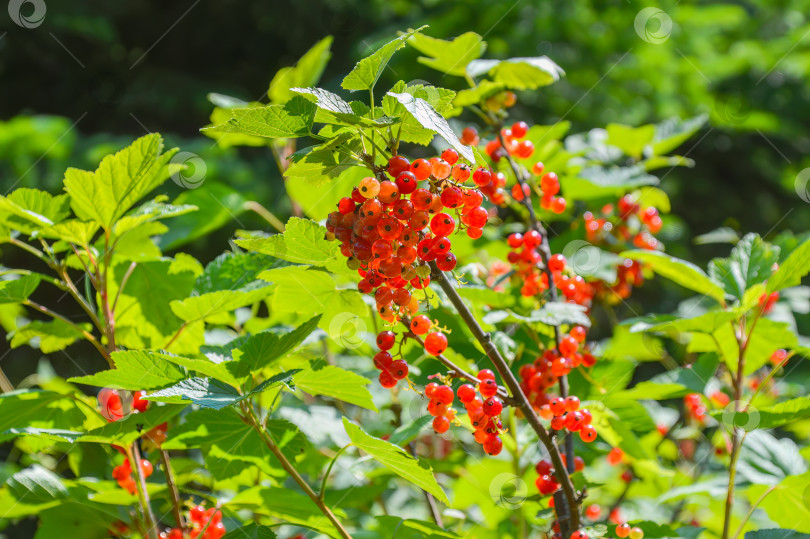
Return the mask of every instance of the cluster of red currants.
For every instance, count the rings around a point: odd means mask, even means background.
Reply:
[[[706,405],[704,404],[702,396],[697,393],[689,393],[684,398],[684,402],[686,410],[690,417],[701,424],[706,419],[707,409]]]
[[[557,431],[565,429],[571,432],[579,432],[580,438],[587,443],[593,442],[597,436],[597,432],[591,423],[592,419],[592,415],[588,409],[579,409],[580,403],[579,399],[574,396],[569,396],[564,399],[560,397],[556,397],[550,400],[549,403],[540,407],[539,415],[544,419],[550,420],[550,425],[552,429]]]
[[[160,533],[160,539],[184,539],[187,537],[190,539],[219,539],[225,535],[227,530],[225,526],[222,522],[222,512],[214,508],[205,509],[204,506],[199,505],[194,507],[189,511],[188,518],[191,528],[185,536],[182,529],[176,528],[169,529]]]
[[[550,461],[543,459],[536,464],[535,469],[539,476],[534,483],[542,495],[551,495],[559,489],[559,484],[556,479],[554,466]],[[578,472],[583,470],[585,466],[584,460],[580,457],[574,456],[574,471]],[[560,455],[564,465],[568,465],[565,454]],[[553,498],[550,502],[550,506],[555,507]]]
[[[126,456],[122,464],[117,466],[113,469],[112,476],[117,482],[120,487],[126,490],[131,494],[135,494],[137,489],[136,480],[133,478],[131,465],[129,460]],[[140,462],[141,471],[144,477],[147,478],[152,475],[154,469],[152,463],[145,459],[141,459]]]
[[[646,249],[658,249],[662,247],[654,235],[660,231],[663,223],[657,208],[652,206],[642,207],[638,200],[632,195],[625,195],[615,204],[607,204],[601,209],[602,217],[595,217],[590,211],[584,214],[586,237],[592,243],[606,240],[610,236],[625,243],[631,241],[635,247]]]
[[[590,368],[596,363],[595,357],[586,350],[579,352],[579,346],[585,341],[586,331],[582,326],[574,326],[567,335],[563,336],[560,341],[560,349],[547,350],[533,362],[522,366],[518,372],[521,379],[521,388],[535,409],[540,411],[547,410],[550,401],[546,391],[554,386],[560,377],[567,375],[573,369],[581,365]]]
[[[429,401],[427,408],[430,415],[434,417],[432,424],[434,431],[440,434],[446,432],[455,418],[456,412],[451,406],[454,399],[454,394],[452,388],[446,385],[440,385],[434,382],[426,384],[424,391],[424,395]]]
[[[452,271],[456,266],[456,257],[451,251],[450,235],[463,228],[470,238],[478,239],[489,218],[488,211],[481,206],[484,196],[479,189],[464,184],[471,178],[478,185],[489,185],[493,176],[485,167],[473,171],[470,166],[459,161],[459,154],[453,149],[447,149],[438,157],[411,161],[401,156],[391,157],[384,171],[378,170],[379,178],[365,177],[350,195],[339,200],[338,210],[328,216],[326,224],[329,239],[341,241],[341,252],[347,259],[348,267],[358,271],[361,278],[357,287],[362,293],[373,294],[380,317],[391,325],[410,315],[421,321],[423,317],[417,316],[419,305],[414,289],[424,289],[430,283],[430,268],[427,263],[434,261],[441,271]],[[393,360],[388,352],[396,342],[388,331],[380,336],[381,351],[375,364],[381,369],[380,380],[385,387],[393,387],[398,379],[407,377],[407,368]],[[425,338],[425,349],[434,356],[442,353],[446,347],[446,338],[440,333],[432,333]],[[432,327],[428,319],[427,324],[420,324],[417,331],[411,328],[418,336],[425,333]]]
[[[474,439],[483,446],[484,451],[490,455],[498,455],[502,449],[502,441],[500,435],[503,426],[500,417],[504,406],[502,400],[497,396],[500,388],[495,380],[495,374],[490,369],[482,369],[477,376],[479,383],[477,387],[477,391],[480,395],[476,395],[476,389],[472,384],[464,384],[457,389],[457,396],[464,405],[474,431]]]
[[[490,141],[485,145],[485,150],[493,162],[497,162],[508,154],[523,159],[528,159],[533,155],[535,148],[533,143],[529,140],[522,140],[528,133],[529,127],[525,122],[519,121],[510,126],[502,128],[500,132],[500,137]],[[501,142],[501,137],[503,140],[503,145]]]

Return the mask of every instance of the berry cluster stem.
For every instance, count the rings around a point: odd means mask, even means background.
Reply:
[[[485,332],[443,272],[439,270],[434,262],[429,262],[432,272],[432,281],[439,285],[458,312],[463,321],[480,344],[508,387],[513,399],[547,450],[555,468],[555,472],[564,494],[562,501],[566,503],[556,504],[562,536],[569,537],[571,533],[579,528],[579,517],[574,487],[556,444],[541,422],[503,357],[492,342],[489,334]],[[573,456],[567,461],[573,463]]]
[[[242,407],[244,414],[244,418],[249,425],[258,433],[266,445],[278,460],[282,467],[316,505],[332,524],[343,539],[354,539],[344,527],[331,510],[303,478],[275,443],[270,435],[262,426],[249,404]]]

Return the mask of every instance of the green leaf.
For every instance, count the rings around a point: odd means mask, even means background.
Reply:
[[[789,439],[777,439],[766,431],[760,429],[748,432],[740,450],[737,471],[741,478],[744,478],[755,484],[776,485],[787,476],[802,474],[807,472],[808,466],[799,454],[797,444]]]
[[[48,227],[63,220],[69,216],[70,212],[69,208],[70,202],[68,195],[62,195],[54,196],[47,192],[29,188],[20,188],[13,191],[7,196],[0,196],[0,224],[14,230],[18,230],[23,233],[29,234],[36,230]]]
[[[131,413],[122,419],[108,423],[101,427],[89,431],[76,438],[81,442],[91,442],[105,444],[115,444],[125,446],[134,442],[146,432],[178,415],[187,406],[183,405],[168,405],[158,406],[153,404],[144,413]]]
[[[172,203],[176,205],[192,205],[198,207],[199,211],[186,214],[173,219],[170,230],[158,238],[157,242],[161,249],[165,250],[174,249],[209,233],[231,222],[245,211],[245,198],[243,194],[220,182],[206,180],[205,189],[193,189],[184,191]]]
[[[417,118],[410,114],[404,106],[392,95],[384,95],[382,102],[383,112],[390,117],[402,117],[402,122],[397,128],[401,141],[427,145],[434,139],[434,130],[424,127]],[[447,114],[453,110],[453,102],[455,95],[453,91],[426,85],[407,85],[402,81],[398,81],[388,93],[406,93],[418,98],[423,99],[440,114]]]
[[[443,40],[418,33],[411,36],[408,40],[409,44],[428,57],[419,57],[419,62],[443,73],[463,77],[468,63],[480,57],[486,49],[486,42],[482,40],[481,36],[473,32],[467,32],[451,40]]]
[[[562,68],[545,55],[540,57],[518,57],[505,60],[475,60],[469,63],[466,70],[470,76],[477,77],[486,74],[495,82],[504,84],[507,88],[521,90],[534,89],[551,84],[559,80],[564,74]]]
[[[93,237],[99,228],[98,223],[91,221],[81,221],[77,219],[70,219],[37,231],[35,236],[46,238],[60,240],[77,244],[80,246],[87,246],[91,244]]]
[[[292,88],[292,91],[310,96],[319,109],[314,122],[353,126],[358,125],[364,127],[383,127],[393,125],[399,121],[395,119],[386,117],[377,119],[365,117],[369,109],[365,104],[356,101],[355,108],[336,94],[320,88]]]
[[[121,292],[116,309],[116,340],[118,344],[131,348],[163,348],[182,324],[182,320],[173,313],[170,307],[172,301],[185,299],[191,293],[195,280],[201,269],[196,261],[188,255],[178,254],[174,259],[166,258],[152,261],[138,262]],[[195,345],[199,344],[194,339],[202,339],[202,328],[187,327],[171,349],[177,353],[196,353]],[[118,294],[119,286],[129,268],[129,264],[117,264],[111,274],[109,295],[113,296]]]
[[[271,80],[267,94],[272,104],[285,103],[295,95],[290,89],[296,87],[308,87],[317,84],[331,56],[330,48],[333,41],[332,36],[327,36],[319,41],[302,56],[294,67],[286,67],[279,70]]]
[[[590,320],[586,314],[586,308],[577,304],[565,303],[548,302],[539,309],[533,311],[527,316],[520,315],[510,310],[503,310],[491,311],[484,315],[483,321],[489,324],[495,324],[507,321],[518,321],[530,323],[541,323],[552,326],[569,325],[579,325],[590,326]]]
[[[792,251],[768,280],[766,292],[770,294],[775,291],[794,286],[798,286],[801,282],[802,277],[810,273],[810,240],[809,238]]]
[[[284,233],[268,236],[235,240],[237,245],[249,251],[253,251],[296,263],[323,266],[337,259],[339,251],[339,246],[337,242],[326,240],[326,229],[313,221],[296,217],[292,217],[287,223]]]
[[[197,277],[193,290],[195,294],[203,294],[223,290],[231,290],[238,289],[257,279],[258,274],[263,270],[274,266],[278,262],[273,259],[259,253],[236,253],[228,252],[220,255],[208,264],[201,275]]]
[[[641,262],[650,266],[652,270],[661,275],[686,288],[710,297],[723,305],[725,296],[723,289],[710,279],[703,270],[691,263],[657,251],[639,250],[622,252],[620,256]]]
[[[638,127],[634,127],[620,124],[613,123],[606,126],[608,136],[607,143],[620,148],[626,155],[636,159],[640,159],[645,148],[653,139],[655,132],[655,127],[650,124]]]
[[[802,420],[810,417],[810,397],[800,397],[788,400],[760,410],[751,413],[759,415],[758,422],[758,428],[767,429],[771,429],[779,427],[792,422]]]
[[[5,304],[24,303],[28,298],[36,289],[41,281],[41,276],[37,274],[27,274],[14,279],[8,279],[0,280],[0,305]]]
[[[322,314],[318,326],[326,331],[332,339],[339,340],[346,334],[354,335],[360,322],[356,318],[368,315],[368,307],[364,302],[362,297],[356,289],[338,289],[334,277],[326,272],[312,269],[302,266],[296,266],[266,271],[260,274],[261,278],[274,283],[276,287],[272,299],[272,309],[279,313],[290,312],[309,317]]]
[[[251,523],[246,526],[234,529],[223,536],[223,539],[276,539],[277,535],[273,532],[271,527],[266,526],[262,526],[255,523]],[[767,538],[759,538],[762,539],[769,539]]]
[[[234,409],[219,410],[201,409],[188,415],[180,426],[172,428],[171,437],[161,445],[163,449],[170,450],[201,448],[205,456],[206,466],[216,478],[220,480],[235,476],[242,472],[247,464],[266,469],[266,463],[270,456],[260,435],[249,425],[243,421]],[[288,443],[285,438],[277,436],[276,441]]]
[[[739,242],[740,238],[736,231],[729,227],[720,227],[707,233],[697,236],[693,240],[694,245],[700,245],[726,243],[735,244]]]
[[[59,319],[48,321],[34,321],[27,324],[10,333],[11,343],[11,348],[16,348],[24,344],[35,346],[40,349],[43,353],[47,354],[62,350],[83,337],[80,331]],[[93,327],[88,323],[80,325],[89,332]]]
[[[743,298],[747,289],[766,280],[771,275],[772,267],[779,259],[779,247],[771,245],[765,242],[756,234],[748,234],[732,249],[730,257],[713,259],[709,266],[709,275],[717,282],[721,283],[728,294],[739,299]]]
[[[146,223],[158,220],[182,215],[199,209],[192,205],[174,205],[161,202],[166,197],[158,197],[160,198],[144,203],[119,220],[113,227],[113,232],[116,236],[120,236]]]
[[[169,360],[170,355],[151,351],[141,350],[115,351],[111,355],[116,367],[87,376],[71,378],[67,381],[101,387],[108,387],[116,389],[138,390],[160,388],[183,380],[186,376],[184,372]]]
[[[632,399],[646,399],[661,400],[682,397],[691,392],[703,393],[706,383],[714,374],[720,361],[716,354],[703,354],[694,365],[671,370],[655,376],[647,381],[641,381],[632,388],[623,392],[622,397]]]
[[[7,482],[0,492],[0,507],[3,507],[3,518],[19,518],[57,505],[70,496],[69,490],[63,483],[60,477],[37,463],[30,467],[15,473]]]
[[[757,532],[747,532],[745,536],[748,539],[752,533],[770,532],[767,537],[776,537],[777,532],[779,539],[805,539],[810,533],[810,512],[807,507],[807,493],[810,486],[810,472],[802,475],[787,477],[777,485],[773,491],[760,502],[759,507],[766,512],[769,518],[778,525],[790,529],[782,530],[761,530]],[[747,489],[746,494],[751,504],[760,499],[769,487],[765,485],[753,485]]]
[[[0,395],[0,434],[15,428],[74,429],[82,427],[86,417],[78,402],[65,395],[52,391],[26,389],[9,392]]]
[[[393,532],[392,538],[401,539],[461,539],[461,537],[455,533],[445,530],[432,523],[414,519],[405,519],[395,516],[381,516],[375,518],[377,524],[376,529],[382,534],[374,537],[382,538],[389,535]],[[467,537],[473,537],[471,534]]]
[[[290,524],[297,525],[316,530],[331,537],[339,537],[338,532],[329,522],[313,503],[311,499],[289,488],[258,486],[241,491],[227,503],[227,507],[248,509],[255,514],[269,516]],[[340,519],[344,514],[339,509],[333,510]]]
[[[180,170],[181,165],[169,164],[177,149],[173,149],[161,154],[164,139],[158,134],[150,134],[135,140],[132,144],[113,155],[106,156],[94,172],[70,168],[66,171],[64,181],[65,189],[71,197],[71,206],[76,215],[84,220],[94,220],[107,230],[144,196],[168,179],[171,174]]]
[[[433,422],[432,416],[424,415],[409,423],[402,425],[393,431],[388,441],[393,444],[398,446],[402,446],[409,443],[419,436],[423,429]]]
[[[208,359],[187,358],[168,354],[164,354],[165,359],[175,364],[200,374],[217,380],[223,382],[236,388],[240,388],[240,383],[233,376],[224,363],[218,363]]]
[[[349,142],[336,148],[314,148],[292,163],[285,172],[285,176],[291,178],[300,178],[305,179],[311,189],[316,185],[328,182],[330,178],[335,178],[345,171],[362,164],[354,155],[362,149],[359,139],[356,135],[343,133],[337,136],[345,139]]]
[[[299,370],[290,370],[278,374],[266,380],[248,393],[242,394],[232,386],[207,378],[189,378],[163,390],[148,393],[145,398],[150,400],[173,403],[178,403],[190,401],[202,407],[218,410],[240,402],[253,395],[267,390],[282,383],[288,386],[292,386],[292,377]]]
[[[241,307],[252,304],[263,299],[272,292],[272,287],[257,283],[235,290],[222,290],[189,297],[185,299],[172,301],[170,305],[172,312],[181,319],[190,322],[206,319],[221,313],[229,312]]]
[[[476,105],[493,96],[507,89],[507,85],[503,83],[497,83],[484,78],[475,88],[461,90],[457,93],[453,101],[453,105],[457,107],[466,107],[472,105]]]
[[[430,467],[424,464],[397,446],[368,434],[359,427],[351,423],[344,417],[343,424],[349,437],[354,445],[368,454],[378,462],[396,474],[422,489],[432,494],[439,500],[446,504],[450,504],[444,492],[437,482]]]
[[[578,199],[589,200],[597,199],[608,196],[617,196],[631,189],[643,186],[659,184],[659,179],[647,173],[641,165],[635,165],[618,167],[614,166],[603,166],[595,165],[584,167],[577,175],[565,179],[566,191],[566,196],[570,196]]]
[[[301,390],[314,396],[322,395],[334,398],[369,410],[378,411],[373,402],[371,394],[366,386],[372,382],[364,377],[336,366],[328,365],[317,367],[311,365],[310,369],[304,371],[296,377],[296,387]]]
[[[282,105],[271,105],[264,107],[255,107],[236,109],[231,110],[232,117],[226,123],[204,128],[200,131],[207,133],[236,133],[268,138],[296,138],[309,135],[314,122],[317,106],[312,102],[302,96],[297,95]]]
[[[239,344],[238,351],[234,355],[234,360],[224,364],[233,375],[241,379],[245,379],[252,373],[256,373],[274,364],[274,362],[283,357],[300,345],[316,328],[321,318],[320,316],[315,316],[291,332],[280,336],[274,333],[268,332],[257,333],[247,338],[244,342]]]
[[[396,51],[405,46],[406,41],[412,36],[424,28],[424,26],[416,30],[412,30],[403,34],[384,45],[368,57],[364,58],[358,62],[351,72],[344,78],[341,85],[344,89],[353,91],[362,90],[369,90],[373,89],[382,72],[385,68],[393,55]]]
[[[417,97],[415,97],[409,93],[400,93],[388,92],[388,95],[393,97],[425,128],[435,132],[459,152],[459,154],[470,162],[475,162],[475,157],[470,147],[463,144],[459,141],[446,119],[433,108],[427,100]]]
[[[802,533],[792,529],[783,529],[770,529],[752,530],[745,533],[745,539],[810,539],[810,534]],[[752,497],[752,501],[756,498]]]
[[[696,117],[685,120],[677,118],[672,118],[660,123],[655,126],[655,135],[653,139],[653,151],[655,155],[663,155],[669,153],[695,134],[706,122],[708,115],[701,115]]]

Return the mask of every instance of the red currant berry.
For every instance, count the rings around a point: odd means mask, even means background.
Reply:
[[[456,256],[452,253],[448,253],[441,255],[437,256],[436,261],[437,267],[442,271],[448,272],[456,268],[457,262]]]
[[[450,405],[453,401],[454,397],[454,394],[451,387],[444,385],[440,385],[442,386],[437,387],[434,394],[434,398],[439,402],[446,405]]]
[[[514,123],[511,128],[512,136],[518,139],[523,138],[527,134],[528,128],[528,123],[521,121],[517,121],[519,122]]]
[[[471,402],[475,398],[476,394],[474,386],[470,384],[464,384],[457,389],[457,394],[460,401],[465,404]]]
[[[479,391],[484,398],[488,398],[492,397],[496,395],[498,390],[498,385],[494,380],[486,379],[482,380],[478,387]]]
[[[399,190],[400,194],[405,195],[413,193],[417,188],[417,180],[414,174],[409,171],[405,171],[396,176],[395,183]]]
[[[502,441],[499,436],[495,435],[489,435],[486,439],[483,444],[483,448],[486,453],[492,456],[496,456],[501,452],[502,448]]]
[[[544,459],[544,460],[539,461],[536,465],[535,469],[539,475],[550,475],[552,468],[553,470],[553,465],[549,461]]]
[[[589,536],[583,532],[579,530],[577,530],[571,534],[570,539],[589,539]]]
[[[481,381],[488,380],[496,381],[495,380],[495,375],[493,371],[489,369],[483,369],[478,372],[477,378]]]
[[[549,406],[554,416],[561,416],[565,413],[566,409],[566,404],[565,400],[559,397],[555,397],[549,402]]]
[[[492,417],[499,416],[503,409],[503,404],[501,400],[496,397],[490,397],[485,400],[482,408],[487,415]]]
[[[584,425],[580,430],[580,437],[584,442],[589,443],[594,441],[597,437],[597,433],[595,428],[591,425]]]
[[[149,405],[149,401],[142,399],[146,395],[146,391],[138,391],[133,393],[133,403],[132,405],[134,409],[143,414],[147,409]]]
[[[456,164],[459,158],[459,154],[455,149],[449,148],[442,152],[441,158],[445,161],[452,165]]]
[[[623,452],[619,447],[615,447],[610,450],[607,456],[607,461],[611,466],[615,466],[619,464],[623,457]]]
[[[425,159],[418,159],[411,163],[410,170],[419,181],[424,180],[428,178],[433,172],[432,167],[429,161]]]
[[[449,429],[450,425],[450,421],[444,416],[438,416],[434,418],[432,425],[435,432],[440,434],[445,432]]]
[[[490,183],[492,179],[492,173],[487,169],[482,167],[477,169],[473,174],[473,182],[478,186],[482,187]]]
[[[566,260],[564,256],[560,254],[555,254],[550,258],[548,263],[549,269],[553,272],[559,272],[564,269],[566,264]]]
[[[398,380],[406,378],[408,374],[408,365],[406,361],[400,359],[392,362],[386,369],[394,378]]]
[[[441,355],[446,350],[448,342],[446,336],[440,332],[434,332],[427,335],[424,341],[424,346],[427,353],[434,356]]]
[[[387,370],[383,370],[379,376],[379,381],[383,388],[391,388],[397,385],[397,381]]]
[[[621,538],[625,538],[629,535],[631,528],[630,524],[626,523],[619,524],[616,528],[615,532],[617,537]]]
[[[580,405],[580,401],[578,397],[572,395],[565,398],[565,407],[566,411],[571,412],[577,411]]]
[[[400,156],[394,156],[388,161],[387,168],[388,172],[391,176],[396,178],[401,173],[410,170],[410,162],[407,158]]]

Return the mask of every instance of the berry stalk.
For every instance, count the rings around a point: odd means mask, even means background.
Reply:
[[[508,387],[513,399],[548,451],[564,494],[564,503],[556,507],[563,537],[569,537],[572,531],[579,529],[579,517],[574,487],[556,444],[543,425],[520,387],[519,383],[502,356],[492,342],[489,334],[484,331],[451,283],[434,262],[430,262],[433,282],[438,283],[458,312],[464,323],[470,330],[498,371]],[[568,461],[573,463],[573,457]]]

